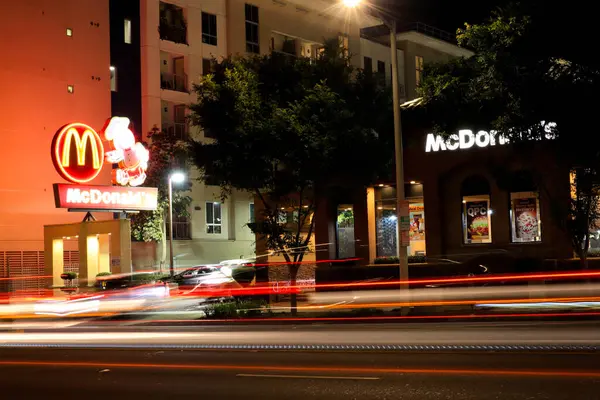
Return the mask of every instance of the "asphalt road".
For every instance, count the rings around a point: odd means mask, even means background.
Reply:
[[[163,351],[129,350],[0,349],[0,386],[3,399],[160,399],[178,398],[201,399],[375,399],[379,400],[494,399],[552,399],[579,400],[600,398],[600,354],[446,353],[399,353],[377,352],[368,353],[328,352]]]
[[[237,325],[233,322],[219,326],[203,325],[190,327],[178,326],[171,327],[127,326],[107,324],[98,326],[92,325],[75,326],[67,330],[25,330],[21,332],[0,332],[0,347],[19,345],[61,345],[129,347],[134,346],[176,346],[181,345],[202,346],[211,345],[232,348],[236,346],[339,346],[346,348],[365,345],[374,346],[512,346],[593,346],[600,349],[600,324],[596,321],[580,322],[519,322],[384,324],[259,325],[255,324]]]

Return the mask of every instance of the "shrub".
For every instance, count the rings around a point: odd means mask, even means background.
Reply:
[[[270,312],[270,311],[265,301],[242,301],[238,302],[233,302],[216,304],[207,306],[204,310],[207,319],[229,319],[249,317],[261,315],[263,311]]]
[[[96,273],[96,277],[109,276],[111,275],[111,272],[108,272],[104,271],[106,272],[101,272],[97,274]]]
[[[77,273],[73,272],[63,272],[65,273],[61,274],[62,279],[67,280],[73,280],[77,278]]]

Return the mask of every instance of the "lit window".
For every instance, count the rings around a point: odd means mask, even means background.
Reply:
[[[349,39],[347,35],[340,35],[338,38],[339,45],[341,50],[340,55],[342,57],[347,58],[349,54],[348,52],[349,48]]]
[[[474,196],[464,196],[462,201],[463,203],[463,222],[464,242],[467,244],[492,243],[491,222],[491,216],[493,212],[490,207],[490,195],[476,195]]]
[[[66,28],[66,34],[68,37],[72,37],[73,35],[73,30],[70,28]]]
[[[538,193],[534,192],[514,192],[510,194],[511,202],[511,207],[510,211],[511,217],[512,241],[520,243],[533,242],[537,242],[541,241],[541,223],[539,201]]]
[[[74,92],[74,85],[67,85],[67,89],[68,93],[73,94]]]
[[[419,56],[415,56],[415,60],[416,78],[416,85],[419,86],[422,80],[423,74],[424,64],[423,57]]]
[[[111,91],[116,92],[117,90],[117,84],[116,69],[114,66],[110,66],[110,83]]]
[[[206,13],[202,12],[202,43],[209,44],[215,46],[217,45],[217,20],[216,15]]]
[[[221,203],[217,202],[206,202],[206,232],[209,234],[221,234],[222,232],[221,205]]]
[[[249,53],[253,53],[257,54],[260,53],[259,36],[259,11],[258,7],[249,4],[245,4],[245,21],[246,51]]]
[[[125,19],[124,22],[124,41],[127,45],[132,43],[132,24],[130,19]]]

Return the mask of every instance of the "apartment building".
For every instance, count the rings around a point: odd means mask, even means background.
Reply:
[[[338,38],[353,56],[352,63],[361,67],[361,52],[366,45],[360,37],[360,29],[375,24],[377,20],[364,16],[350,19],[346,10],[336,2],[324,0],[259,0],[248,2],[241,0],[134,0],[123,4],[117,0],[111,0],[111,87],[113,91],[113,111],[130,118],[142,136],[155,127],[173,132],[183,138],[190,136],[202,140],[212,140],[187,123],[188,105],[196,100],[192,86],[210,71],[211,60],[233,55],[280,53],[314,58],[326,39]],[[192,201],[189,218],[176,218],[173,225],[175,242],[176,267],[255,256],[255,237],[246,225],[254,216],[253,197],[247,193],[235,192],[222,203],[218,186],[205,185],[197,181],[198,172],[191,169],[189,175]],[[134,72],[139,53],[139,87]],[[155,259],[163,257],[159,248]],[[137,5],[139,12],[134,12]]]
[[[9,61],[0,65],[0,110],[2,147],[0,146],[0,271],[0,277],[43,274],[44,225],[80,222],[84,215],[55,208],[52,184],[63,181],[53,166],[50,154],[53,137],[62,126],[72,122],[80,122],[100,130],[111,113],[109,34],[109,0],[29,0],[13,2],[3,8],[3,22],[0,26],[0,36],[4,38],[3,51]],[[65,240],[65,267],[78,260],[70,260],[70,255],[76,255],[77,240]],[[110,184],[110,169],[104,169],[92,183],[96,184]],[[97,219],[112,218],[111,214],[98,213]]]

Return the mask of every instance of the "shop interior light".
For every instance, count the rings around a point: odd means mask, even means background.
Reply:
[[[413,185],[417,183],[416,181],[410,181],[410,184],[414,184]]]
[[[377,186],[382,187],[384,186],[384,184],[380,184]]]
[[[388,217],[390,220],[397,220],[397,216],[396,215],[392,215]]]
[[[489,215],[492,215],[494,213],[492,209],[489,209],[488,212]]]

